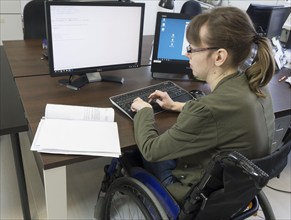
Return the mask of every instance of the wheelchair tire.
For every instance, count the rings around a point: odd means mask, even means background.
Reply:
[[[272,208],[266,196],[263,191],[260,191],[257,196],[259,203],[265,218],[265,220],[274,220],[276,219]]]
[[[137,220],[146,219],[168,219],[167,215],[156,198],[153,194],[144,184],[137,180],[133,178],[129,177],[122,177],[115,180],[110,186],[105,196],[101,215],[103,219],[109,220],[120,219],[139,219]]]

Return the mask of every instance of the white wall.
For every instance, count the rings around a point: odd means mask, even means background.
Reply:
[[[160,0],[133,0],[136,2],[141,2],[145,3],[146,7],[145,12],[144,35],[153,35],[154,33],[156,19],[156,15],[157,11],[162,10],[158,5],[159,1]],[[281,4],[286,5],[291,5],[291,0],[258,0],[254,1],[240,0],[223,0],[221,5],[227,6],[227,5],[231,6],[235,6],[240,8],[244,10],[246,10],[250,3],[268,4],[277,5]],[[16,39],[20,38],[19,37],[19,33],[23,30],[19,26],[19,25],[15,27],[14,26],[10,26],[8,20],[4,25],[2,21],[0,19],[1,27],[5,25],[8,26],[9,24],[10,31],[8,35],[13,36],[14,31],[18,35]],[[186,0],[175,0],[175,5],[174,12],[179,12],[183,4]],[[21,2],[21,6],[19,10],[22,12],[25,5],[29,0],[18,0],[19,1]],[[286,23],[287,24],[291,24],[291,17],[290,15]],[[7,1],[12,2],[17,0],[0,0],[1,1]],[[18,15],[17,22],[20,23],[19,19],[20,17]],[[93,0],[91,1],[95,1],[97,0]]]
[[[20,8],[20,1],[18,0],[11,1],[7,0],[0,0],[0,45],[2,45],[2,40],[18,40],[23,38],[22,33],[22,26]]]

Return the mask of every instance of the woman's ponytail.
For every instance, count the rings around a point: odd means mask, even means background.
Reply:
[[[245,71],[245,73],[249,82],[250,89],[258,96],[262,97],[266,96],[262,93],[261,88],[267,85],[272,78],[273,75],[275,71],[275,68],[274,55],[272,52],[272,48],[268,39],[268,38],[260,36],[257,34],[255,34],[253,42],[258,45],[257,55],[254,60],[253,64]]]

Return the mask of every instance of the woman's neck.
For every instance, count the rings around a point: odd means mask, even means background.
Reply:
[[[223,71],[219,71],[217,70],[213,72],[213,73],[209,75],[208,79],[206,79],[206,80],[210,87],[211,91],[213,91],[221,80],[230,75],[231,75],[238,71],[237,70],[236,68],[230,68],[228,69]]]

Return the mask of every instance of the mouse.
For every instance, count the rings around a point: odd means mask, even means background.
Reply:
[[[198,99],[202,97],[203,96],[205,96],[205,93],[204,92],[200,90],[195,89],[188,92],[196,99]]]

